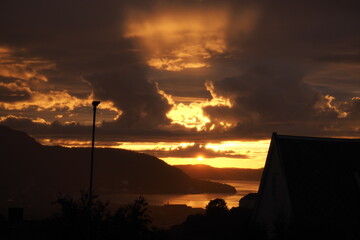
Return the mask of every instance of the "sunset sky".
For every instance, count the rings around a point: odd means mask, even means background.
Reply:
[[[92,100],[102,101],[98,108],[96,138],[98,147],[113,147],[130,149],[154,155],[171,164],[207,164],[218,167],[263,168],[272,133],[309,136],[360,138],[360,2],[355,0],[337,1],[328,0],[304,1],[246,0],[135,0],[70,1],[19,0],[0,2],[0,124],[25,131],[44,144],[91,147]]]

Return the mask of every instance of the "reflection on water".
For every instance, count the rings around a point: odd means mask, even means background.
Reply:
[[[225,180],[216,180],[216,182],[226,183],[236,188],[237,192],[236,194],[187,194],[183,195],[167,194],[143,195],[150,205],[178,204],[185,204],[194,208],[204,208],[210,200],[217,198],[221,198],[225,200],[229,208],[234,207],[238,207],[240,198],[244,196],[248,193],[253,193],[258,191],[259,181],[247,181]],[[110,199],[113,204],[121,204],[130,203],[134,201],[140,194],[107,194],[104,198]]]

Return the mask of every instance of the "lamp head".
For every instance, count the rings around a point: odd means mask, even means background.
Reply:
[[[96,107],[100,104],[100,101],[93,101],[92,104],[95,108]]]

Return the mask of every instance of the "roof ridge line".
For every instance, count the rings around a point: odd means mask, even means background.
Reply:
[[[341,142],[339,141],[348,142],[360,142],[360,138],[339,138],[323,137],[319,137],[303,136],[287,135],[277,134],[277,138],[282,139],[291,139],[308,140],[315,140],[328,141]]]

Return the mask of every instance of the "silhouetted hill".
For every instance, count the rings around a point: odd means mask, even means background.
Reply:
[[[260,181],[263,169],[252,169],[230,168],[217,168],[206,165],[200,164],[195,165],[174,165],[183,171],[190,176],[194,178],[201,179],[227,180],[233,180],[254,181]]]
[[[55,195],[59,192],[68,193],[78,193],[80,189],[87,190],[89,181],[90,148],[68,148],[56,146],[43,146],[23,132],[16,131],[4,126],[0,126],[0,145],[1,149],[0,168],[0,193],[1,201],[11,201],[18,199],[37,198],[49,198],[53,200]],[[123,193],[156,194],[171,193],[175,194],[198,193],[232,193],[236,192],[234,188],[228,185],[195,179],[190,177],[179,169],[171,166],[156,157],[131,151],[118,149],[95,149],[94,178],[94,189],[96,193]]]

